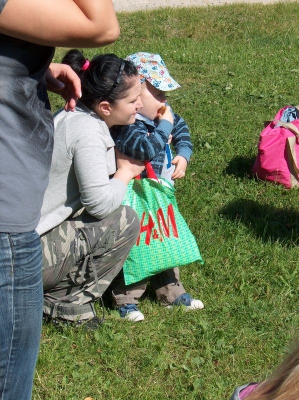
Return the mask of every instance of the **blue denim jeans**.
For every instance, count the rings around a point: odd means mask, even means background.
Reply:
[[[22,400],[30,400],[31,396],[34,373],[39,348],[42,320],[42,309],[43,295],[41,271],[41,248],[39,235],[35,231],[23,233],[0,233],[0,400],[7,400],[17,399]]]

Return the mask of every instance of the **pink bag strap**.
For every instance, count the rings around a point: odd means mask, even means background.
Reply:
[[[289,122],[288,123],[278,120],[274,120],[274,123],[279,125],[289,130],[299,139],[299,131],[298,129],[293,123]]]
[[[299,131],[297,127],[292,123],[288,123],[278,120],[274,120],[275,123],[279,125],[293,133],[296,137],[296,139],[294,138],[288,138],[287,143],[286,141],[286,146],[289,157],[289,161],[291,164],[293,168],[294,174],[295,172],[298,176],[299,174],[299,169],[297,165],[297,159],[295,149],[295,141],[298,140],[299,142]]]

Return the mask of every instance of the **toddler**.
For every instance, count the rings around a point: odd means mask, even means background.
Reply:
[[[183,118],[173,112],[167,103],[165,93],[181,87],[170,75],[160,55],[141,52],[131,55],[125,58],[136,65],[141,81],[141,100],[144,106],[139,109],[134,123],[128,126],[112,127],[111,132],[117,149],[122,153],[134,159],[145,161],[149,160],[157,176],[164,178],[172,182],[185,176],[185,172],[192,153],[192,147],[189,129]],[[202,301],[194,299],[186,292],[179,278],[179,268],[174,268],[162,272],[150,278],[149,280],[158,300],[161,304],[170,308],[177,305],[182,305],[191,310],[204,308]],[[139,290],[130,290],[131,294],[134,294],[135,304],[129,304],[120,310],[121,316],[134,320],[142,320],[144,317],[137,307],[138,300],[145,291],[146,283],[142,281]],[[176,157],[172,157],[170,142],[174,148]],[[145,171],[142,177],[146,177]]]

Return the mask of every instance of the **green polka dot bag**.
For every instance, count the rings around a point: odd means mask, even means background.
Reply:
[[[129,183],[123,204],[131,207],[137,212],[140,222],[140,234],[135,244],[131,250],[125,263],[123,268],[126,286],[152,276],[167,269],[186,265],[196,261],[203,265],[203,261],[196,240],[183,217],[179,211],[175,197],[175,190],[172,184],[163,178],[158,180],[150,164],[147,164],[147,173],[150,178],[140,179],[134,179]]]

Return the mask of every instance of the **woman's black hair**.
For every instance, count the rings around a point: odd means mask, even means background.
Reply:
[[[81,80],[81,86],[82,96],[80,100],[84,105],[92,109],[93,109],[94,105],[102,101],[107,101],[112,104],[126,96],[126,91],[132,87],[132,82],[131,78],[138,76],[138,72],[135,66],[132,62],[122,59],[113,54],[107,54],[95,56],[86,68],[86,60],[82,53],[76,49],[74,49],[67,52],[61,62],[68,65],[77,73]],[[84,70],[81,69],[84,65]]]

